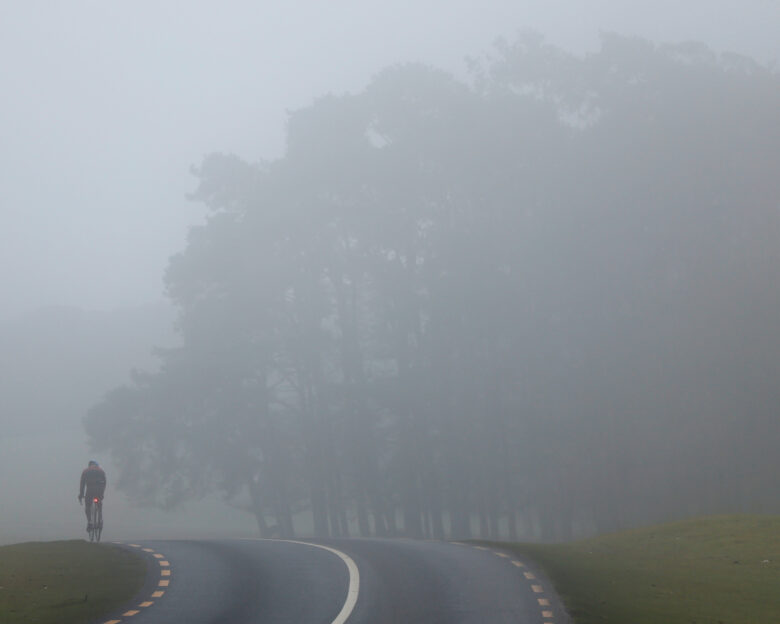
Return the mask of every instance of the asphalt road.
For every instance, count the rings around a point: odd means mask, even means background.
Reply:
[[[280,623],[311,624],[385,624],[491,623],[570,624],[550,584],[530,562],[493,549],[464,544],[431,541],[354,539],[350,540],[317,540],[309,543],[274,540],[147,541],[123,545],[147,556],[150,571],[146,586],[135,601],[99,622],[146,624],[188,623],[271,624]]]

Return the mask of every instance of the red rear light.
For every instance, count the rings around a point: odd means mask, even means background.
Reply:
[[[99,499],[98,498],[94,498],[93,501],[95,503],[99,502]]]

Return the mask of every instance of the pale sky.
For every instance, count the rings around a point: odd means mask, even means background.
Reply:
[[[776,0],[709,1],[547,0],[350,0],[273,2],[260,0],[104,1],[3,0],[0,9],[0,320],[45,305],[65,305],[101,309],[160,300],[167,257],[184,247],[187,228],[201,219],[204,211],[184,198],[195,186],[188,169],[210,151],[231,152],[251,161],[283,154],[286,111],[308,105],[316,95],[360,90],[377,71],[393,62],[420,61],[462,74],[464,57],[487,53],[497,36],[511,37],[519,30],[535,29],[555,44],[579,52],[597,47],[599,31],[612,31],[667,42],[697,39],[716,49],[738,51],[764,63],[780,57],[780,3]]]

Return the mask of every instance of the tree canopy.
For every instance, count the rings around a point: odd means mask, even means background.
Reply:
[[[717,55],[701,44],[664,45],[609,35],[597,53],[576,57],[528,35],[498,43],[493,57],[474,63],[468,83],[428,66],[404,65],[384,69],[358,94],[324,97],[289,117],[287,152],[278,160],[251,165],[232,155],[212,154],[195,170],[199,183],[192,197],[212,210],[206,225],[192,230],[185,251],[171,259],[166,278],[168,293],[178,307],[182,347],[162,352],[160,372],[137,375],[91,410],[84,422],[94,446],[110,450],[121,471],[120,487],[139,501],[168,506],[215,489],[255,514],[262,534],[293,535],[308,520],[317,535],[506,536],[561,538],[698,512],[778,509],[778,371],[780,364],[778,281],[780,171],[779,74],[737,55]]]

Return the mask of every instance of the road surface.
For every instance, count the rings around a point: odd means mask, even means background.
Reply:
[[[122,609],[99,620],[100,624],[168,624],[173,623],[202,624],[220,623],[237,624],[386,624],[493,623],[570,624],[550,584],[530,562],[492,548],[451,542],[369,539],[298,541],[248,540],[150,541],[122,543],[147,557],[150,571],[145,588],[137,598]]]

